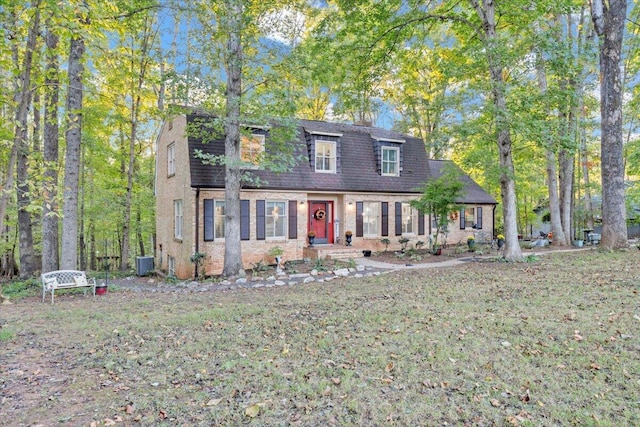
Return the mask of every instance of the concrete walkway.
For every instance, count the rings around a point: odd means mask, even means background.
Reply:
[[[410,262],[403,264],[390,263],[373,260],[365,257],[355,259],[356,264],[362,266],[379,270],[393,270],[416,269],[421,269],[454,266],[480,259],[480,257],[470,257],[446,259],[442,261],[436,262],[420,263],[414,264]],[[488,259],[493,257],[486,256],[482,258]]]

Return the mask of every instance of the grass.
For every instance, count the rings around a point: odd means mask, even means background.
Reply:
[[[451,268],[411,270],[374,277],[336,280],[330,283],[204,293],[136,294],[116,291],[95,300],[77,293],[61,295],[54,305],[40,303],[38,296],[23,299],[0,310],[0,414],[15,425],[108,425],[114,422],[142,425],[323,425],[640,425],[640,262],[640,251],[613,253],[585,251],[578,253],[549,254],[527,263],[471,263]]]

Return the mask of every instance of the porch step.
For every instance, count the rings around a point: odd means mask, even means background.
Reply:
[[[360,258],[363,257],[363,253],[361,249],[349,247],[331,246],[318,246],[304,249],[303,253],[305,258],[316,259],[323,259],[340,260]]]

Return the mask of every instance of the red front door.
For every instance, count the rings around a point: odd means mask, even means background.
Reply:
[[[327,201],[311,201],[309,204],[309,231],[314,231],[316,235],[314,242],[320,244],[333,243],[333,214],[332,210],[333,206],[333,202]]]

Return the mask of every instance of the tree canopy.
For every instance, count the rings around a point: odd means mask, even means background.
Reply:
[[[179,0],[73,0],[68,2],[7,0],[0,7],[2,106],[0,113],[0,174],[3,190],[0,197],[3,273],[28,275],[63,264],[99,269],[110,263],[126,270],[135,256],[153,253],[154,215],[153,206],[154,140],[171,104],[201,108],[227,120],[219,129],[235,142],[239,136],[227,124],[241,119],[258,123],[299,118],[369,123],[421,137],[431,158],[453,160],[501,202],[497,223],[507,237],[507,258],[519,259],[516,235],[530,235],[543,225],[534,212],[548,211],[558,244],[569,244],[582,230],[603,223],[603,243],[612,248],[626,245],[625,219],[634,217],[640,200],[638,154],[639,5],[623,1],[550,0],[501,2],[476,0],[427,2],[381,0],[310,2],[304,0],[195,2]],[[241,84],[233,89],[235,75],[241,76]]]

